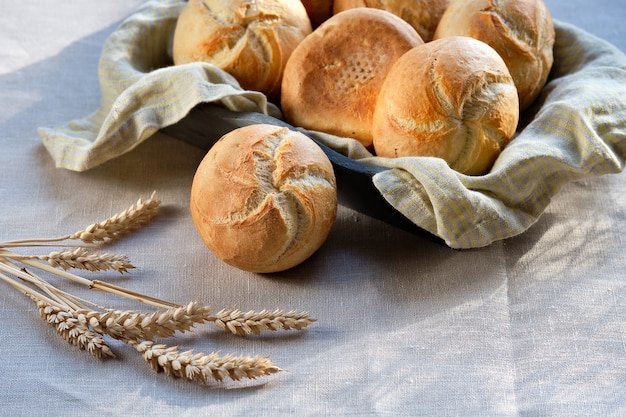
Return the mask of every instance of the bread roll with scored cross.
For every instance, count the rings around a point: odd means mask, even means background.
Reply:
[[[304,7],[300,1],[286,0],[189,0],[178,17],[173,40],[173,60],[176,65],[199,61],[212,63],[232,75],[244,89],[263,92],[272,100],[278,100],[284,66],[295,47],[312,31],[310,20]]]
[[[469,36],[487,43],[501,55],[507,65],[518,90],[521,111],[527,109],[539,95],[546,82],[553,64],[553,48],[555,40],[555,28],[549,11],[543,0],[453,0],[442,17],[435,33],[435,39],[451,36]]]
[[[236,129],[223,136],[209,151],[198,167],[192,183],[190,205],[193,221],[206,246],[219,258],[231,265],[246,271],[265,273],[282,271],[298,265],[318,250],[325,241],[335,220],[337,209],[337,195],[336,182],[332,166],[326,155],[317,144],[301,133],[271,125],[257,124]]]
[[[467,37],[449,37],[430,42],[415,48],[403,55],[391,69],[381,89],[376,106],[373,122],[373,141],[376,154],[383,157],[428,156],[443,158],[452,169],[471,175],[482,174],[489,170],[500,152],[513,137],[519,118],[519,111],[517,90],[504,62],[495,50],[483,42]]]

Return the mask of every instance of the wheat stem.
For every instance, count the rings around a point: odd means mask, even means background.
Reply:
[[[50,265],[37,260],[31,259],[23,259],[19,261],[24,264],[46,272],[48,272],[58,276],[69,280],[84,286],[91,287],[92,281],[74,274],[55,268]]]
[[[93,280],[88,287],[91,289],[118,295],[125,298],[159,308],[181,307],[180,304],[175,303],[155,297],[133,291],[105,282],[98,280]]]
[[[27,247],[50,246],[65,246],[58,243],[70,239],[71,235],[65,235],[65,236],[54,238],[44,238],[26,239],[14,240],[0,243],[0,248],[19,247]]]
[[[36,299],[44,301],[49,304],[59,307],[63,307],[63,305],[57,301],[35,291],[30,287],[21,282],[17,281],[14,279],[0,272],[0,279],[4,281],[15,289],[19,292],[29,297],[35,297]]]
[[[81,303],[83,300],[57,288],[46,281],[42,278],[28,270],[22,269],[0,257],[0,270],[8,273],[14,276],[38,289],[47,295],[46,300],[50,301],[54,300],[56,306],[63,307],[78,308],[82,308]],[[4,280],[23,293],[27,295],[36,295],[43,300],[43,294],[33,292],[32,288],[6,276]]]
[[[26,265],[51,273],[85,286],[91,289],[97,290],[117,295],[135,301],[161,308],[180,307],[180,304],[174,303],[154,297],[129,290],[98,280],[90,280],[68,272],[60,270],[38,260],[32,259],[20,259],[20,261]],[[8,269],[0,263],[0,269],[24,279],[28,279],[28,273],[15,267]],[[0,257],[10,257],[5,250],[0,250]]]

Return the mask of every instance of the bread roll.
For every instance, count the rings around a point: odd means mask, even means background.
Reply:
[[[521,110],[528,108],[536,98],[545,84],[553,63],[553,49],[555,38],[555,31],[552,19],[548,9],[542,0],[454,0],[443,15],[435,34],[435,38],[450,36],[469,36],[480,40],[492,46],[503,58],[508,67],[518,89]]]
[[[292,124],[309,129],[357,139],[366,146],[372,145],[371,124],[376,100],[381,86],[392,64],[405,52],[423,42],[415,30],[400,18],[386,11],[368,8],[356,8],[334,15],[320,26],[295,49],[285,68],[282,86],[281,105],[286,119]]]
[[[233,75],[244,89],[259,91],[264,93],[271,99],[278,99],[283,70],[288,58],[294,49],[312,30],[307,13],[300,1],[286,0],[189,0],[179,15],[173,39],[173,60],[177,65],[198,61],[209,62]]]
[[[333,12],[333,0],[301,0],[309,16],[313,28],[317,27],[327,19],[332,16]]]
[[[482,174],[489,170],[501,150],[514,136],[519,117],[519,111],[517,91],[505,63],[495,50],[483,42],[467,37],[450,37],[433,41],[413,49],[401,57],[391,69],[383,85],[377,102],[373,125],[374,147],[377,155],[387,157],[416,156],[431,156],[443,158],[451,168],[465,174],[474,175]]]
[[[192,183],[190,207],[193,220],[204,242],[216,256],[231,265],[243,270],[262,273],[282,271],[303,262],[319,248],[327,238],[336,217],[337,205],[336,183],[332,166],[325,154],[313,141],[300,133],[271,125],[252,125],[234,130],[222,137],[209,151],[198,167]]]
[[[360,7],[367,7],[385,10],[394,14],[400,17],[414,27],[425,42],[432,40],[434,33],[439,21],[448,5],[451,0],[334,0],[333,12],[335,14],[350,9]]]

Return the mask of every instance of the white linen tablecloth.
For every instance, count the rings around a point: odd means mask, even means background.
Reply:
[[[139,416],[154,414],[165,416],[399,415],[405,416],[626,416],[626,196],[625,173],[569,183],[554,199],[536,224],[523,234],[480,249],[456,251],[409,234],[342,207],[328,241],[311,259],[294,269],[275,275],[249,274],[223,264],[204,247],[187,212],[191,179],[205,152],[159,133],[125,155],[82,173],[56,168],[36,131],[39,126],[57,126],[97,109],[101,101],[97,70],[102,44],[122,20],[142,5],[142,0],[82,1],[25,0],[18,3],[4,1],[0,24],[0,241],[63,235],[109,216],[156,190],[163,204],[160,214],[150,225],[107,248],[127,255],[138,268],[125,275],[103,271],[95,277],[144,293],[182,303],[196,299],[216,308],[307,310],[318,320],[305,331],[238,338],[203,326],[196,333],[176,338],[182,348],[208,352],[269,355],[285,372],[252,381],[212,383],[204,386],[154,373],[132,349],[121,343],[111,343],[118,357],[101,361],[68,345],[41,320],[31,301],[0,281],[0,415],[13,416]],[[620,0],[584,1],[545,0],[555,19],[578,26],[626,51],[626,7]],[[64,288],[116,308],[137,308],[135,304],[59,281]]]

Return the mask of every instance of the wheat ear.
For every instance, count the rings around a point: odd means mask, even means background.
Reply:
[[[115,255],[104,252],[93,253],[82,247],[78,248],[56,251],[50,253],[46,255],[35,255],[27,256],[11,255],[13,259],[18,260],[36,259],[48,262],[49,265],[55,268],[60,268],[66,271],[71,269],[84,270],[94,272],[112,270],[122,273],[128,272],[129,269],[134,269],[135,267],[129,260],[127,256],[121,255]]]
[[[57,247],[59,242],[70,240],[80,240],[88,244],[108,242],[123,236],[140,228],[152,220],[156,216],[160,202],[156,196],[156,192],[153,192],[151,196],[145,201],[141,196],[138,201],[122,212],[118,213],[103,221],[92,224],[84,229],[74,233],[54,238],[39,238],[14,240],[0,243],[0,248],[17,247],[48,246],[54,243]]]
[[[244,312],[236,310],[222,310],[207,319],[213,321],[216,326],[224,330],[240,336],[244,336],[251,333],[259,334],[263,331],[269,330],[273,331],[278,330],[301,330],[317,320],[311,318],[307,312],[301,312],[293,311],[285,312],[282,310],[263,310],[259,312],[253,311]]]
[[[114,353],[106,343],[101,335],[91,330],[89,327],[86,315],[87,311],[64,310],[60,307],[53,305],[42,300],[38,300],[34,297],[31,297],[37,304],[40,316],[52,327],[54,328],[61,337],[69,343],[81,349],[86,350],[96,357],[115,357]]]
[[[143,226],[151,220],[157,213],[157,209],[161,202],[156,197],[156,193],[153,193],[149,199],[145,200],[141,198],[134,204],[126,210],[107,219],[101,222],[95,223],[82,230],[69,235],[68,239],[78,239],[86,243],[99,242],[104,242],[116,239]]]
[[[187,306],[173,307],[166,310],[159,310],[149,314],[138,313],[131,311],[109,310],[104,313],[92,312],[86,316],[91,327],[97,332],[123,341],[145,339],[151,340],[157,337],[169,338],[177,332],[183,333],[192,330],[196,325],[204,322],[210,310],[209,307],[196,302],[191,302]]]
[[[140,343],[132,344],[135,348],[151,366],[156,372],[163,371],[169,376],[205,383],[209,380],[221,381],[227,378],[238,380],[245,378],[252,379],[283,371],[266,357],[258,356],[236,356],[228,355],[221,357],[215,352],[208,355],[191,351],[180,352],[176,346],[171,347],[161,344],[155,344],[151,341],[145,341]]]

